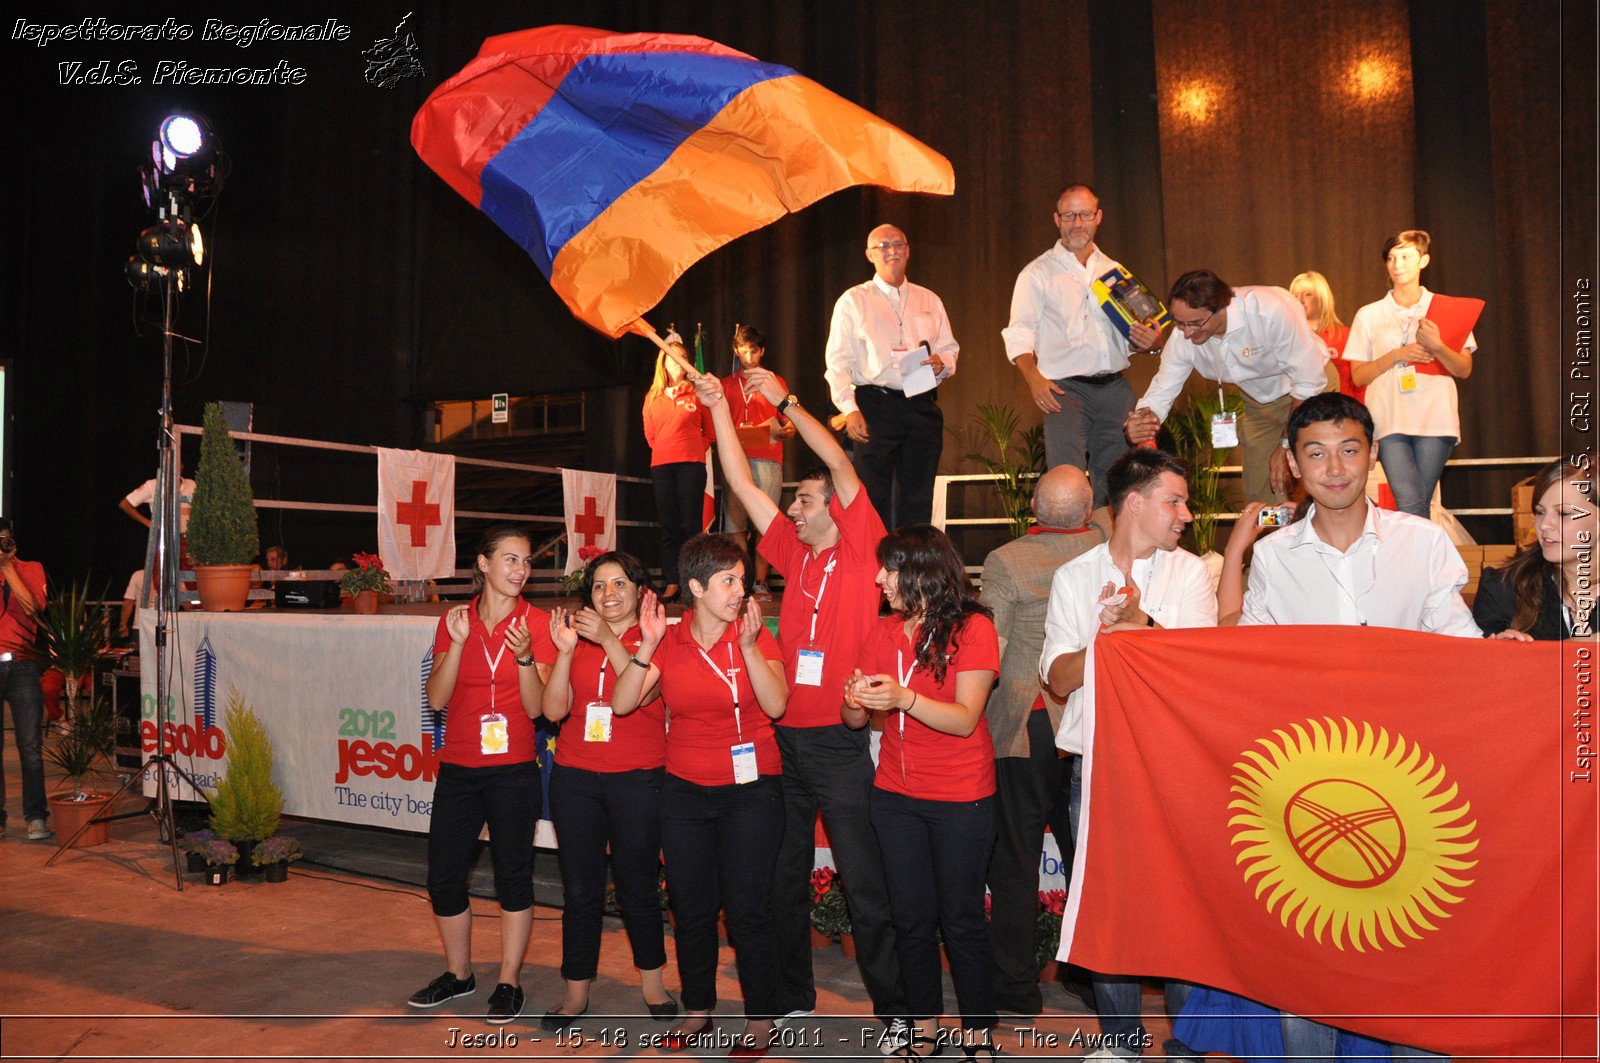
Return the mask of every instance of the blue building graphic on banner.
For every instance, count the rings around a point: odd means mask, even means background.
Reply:
[[[420,675],[421,735],[431,737],[431,752],[437,752],[444,745],[446,713],[445,709],[436,710],[431,707],[427,693],[427,686],[433,665],[434,650],[431,644],[421,660]]]
[[[193,664],[194,694],[194,708],[197,716],[201,717],[205,729],[215,726],[217,666],[216,657],[208,637],[202,640],[194,655]]]

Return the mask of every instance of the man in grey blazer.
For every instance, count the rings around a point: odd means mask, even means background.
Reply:
[[[988,554],[982,573],[982,602],[992,609],[1003,652],[998,683],[985,712],[996,753],[997,839],[987,879],[992,899],[991,928],[996,964],[996,1000],[999,1010],[1029,1017],[1040,1013],[1043,1006],[1035,950],[1040,860],[1046,823],[1056,836],[1064,868],[1070,874],[1072,823],[1068,810],[1071,758],[1058,752],[1054,738],[1064,708],[1043,694],[1037,674],[1052,579],[1058,567],[1110,538],[1110,515],[1104,510],[1091,514],[1093,492],[1083,470],[1064,464],[1045,473],[1037,483],[1031,506],[1038,524],[1025,536]]]

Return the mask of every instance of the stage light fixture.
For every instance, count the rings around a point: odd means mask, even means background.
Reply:
[[[159,132],[160,140],[164,148],[174,156],[180,158],[189,158],[197,155],[208,140],[199,121],[193,117],[183,114],[174,114],[163,120]]]
[[[137,245],[140,255],[153,265],[180,268],[191,264],[200,265],[203,257],[203,243],[196,226],[178,219],[171,219],[148,227],[140,233]]]
[[[201,229],[198,223],[190,223],[188,227],[190,240],[190,256],[195,267],[203,267],[205,252]]]
[[[137,290],[146,290],[161,276],[166,272],[163,268],[152,264],[137,254],[129,257],[125,267],[125,275],[131,286]]]

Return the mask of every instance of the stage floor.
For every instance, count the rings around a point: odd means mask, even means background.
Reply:
[[[425,1013],[405,1007],[405,997],[444,968],[423,888],[425,849],[422,838],[370,829],[290,821],[284,830],[304,840],[310,860],[294,865],[288,883],[233,882],[215,889],[188,875],[184,892],[174,891],[167,849],[157,845],[153,823],[142,817],[112,824],[107,845],[69,852],[45,869],[55,844],[25,841],[14,740],[5,743],[10,829],[0,843],[0,955],[7,990],[0,999],[0,1033],[7,1055],[133,1059],[217,1059],[287,1055],[305,1059],[655,1057],[663,1054],[639,1043],[665,1029],[642,1012],[621,921],[609,917],[582,1044],[540,1032],[537,1018],[561,998],[558,871],[553,853],[536,857],[536,924],[522,982],[529,999],[524,1015],[506,1028],[491,1027],[472,1014],[483,1006],[498,963],[497,906],[474,898],[474,959],[481,992]],[[853,962],[834,946],[815,953],[819,1016],[793,1027],[807,1047],[774,1052],[769,1059],[883,1059],[873,1047],[862,1051],[862,1032],[877,1029]],[[1065,1059],[1084,1054],[1081,1038],[1099,1030],[1076,996],[1053,984],[1045,986],[1046,1014],[1037,1020],[1004,1020],[996,1038],[1008,1054]],[[743,1029],[732,951],[724,947],[718,976],[719,1028],[729,1035]],[[1158,994],[1146,988],[1145,1017],[1157,1044],[1167,1035]],[[464,1047],[462,1037],[498,1034],[506,1040]],[[714,1059],[726,1055],[726,1043],[692,1053]],[[368,872],[357,874],[314,866],[312,861]],[[667,983],[676,992],[677,976],[670,960]],[[477,883],[488,882],[485,857]],[[946,1001],[955,998],[946,975]]]

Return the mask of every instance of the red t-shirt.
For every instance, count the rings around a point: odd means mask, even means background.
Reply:
[[[746,396],[742,375],[736,374],[723,378],[722,384],[731,417],[736,426],[760,425],[777,416],[777,410],[759,390],[752,389]],[[781,441],[775,440],[765,447],[745,447],[746,456],[751,459],[763,459],[781,463],[783,459],[783,445]],[[781,378],[774,374],[779,385],[787,391],[789,386]]]
[[[779,620],[779,634],[791,696],[780,726],[813,727],[840,724],[844,682],[859,664],[859,651],[877,617],[881,594],[875,582],[879,566],[875,550],[887,531],[862,487],[849,507],[844,507],[836,493],[827,507],[840,532],[840,543],[817,554],[799,540],[793,522],[783,513],[773,520],[757,548],[785,578],[786,584]],[[825,652],[820,686],[798,685],[795,680],[800,651],[812,647],[813,613],[815,617],[815,646]]]
[[[692,385],[684,382],[647,397],[643,411],[645,437],[652,450],[651,466],[685,462],[700,462],[705,460],[707,448],[715,443],[715,434],[710,412],[700,405]]]
[[[1340,393],[1364,402],[1365,387],[1359,387],[1354,384],[1351,373],[1352,363],[1342,356],[1350,334],[1350,326],[1342,326],[1336,329],[1332,328],[1320,330],[1314,334],[1324,345],[1331,354],[1331,362],[1338,375]]]
[[[0,576],[0,642],[0,652],[15,652],[32,644],[35,636],[36,624],[34,617],[25,610],[20,597],[11,588],[9,581]],[[36,609],[43,609],[46,604],[46,576],[42,563],[13,560],[12,564],[23,584],[33,596]]]
[[[922,799],[944,801],[974,801],[995,793],[994,745],[982,715],[973,733],[964,738],[940,732],[899,711],[885,718],[875,783],[878,788]],[[937,684],[932,674],[917,666],[904,684],[921,698],[945,702],[955,702],[957,677],[961,671],[985,671],[998,673],[1000,661],[998,635],[991,619],[974,613],[967,618],[952,641],[944,684]],[[915,651],[904,631],[905,616],[896,614],[880,619],[866,640],[860,668],[865,673],[904,676],[915,660]]]
[[[574,652],[570,670],[571,706],[569,715],[563,720],[556,745],[555,762],[563,766],[604,773],[660,768],[665,762],[666,721],[662,704],[659,698],[624,716],[613,716],[610,742],[586,742],[587,707],[592,702],[610,703],[618,675],[597,643],[581,638]],[[639,628],[635,625],[619,637],[624,647],[632,655],[641,642]]]
[[[474,597],[469,605],[470,631],[461,648],[456,684],[448,705],[445,740],[439,761],[477,768],[536,760],[534,724],[521,703],[519,671],[510,650],[505,648],[504,635],[513,617],[525,618],[531,634],[530,650],[540,664],[552,664],[556,651],[548,633],[549,613],[523,602],[489,632],[479,616],[479,597]],[[505,718],[508,752],[488,755],[482,751],[482,719],[493,712]],[[439,617],[434,649],[435,668],[452,646],[444,616]]]
[[[734,784],[732,748],[739,743],[754,742],[759,775],[781,775],[781,763],[770,719],[758,704],[738,641],[738,624],[730,624],[722,639],[704,654],[692,635],[689,616],[671,626],[650,661],[661,670],[659,690],[670,720],[666,745],[666,771],[696,785],[717,786]],[[769,661],[782,659],[777,643],[763,627],[756,643]],[[735,720],[734,701],[725,677],[730,666],[734,671],[738,692],[738,725]]]

